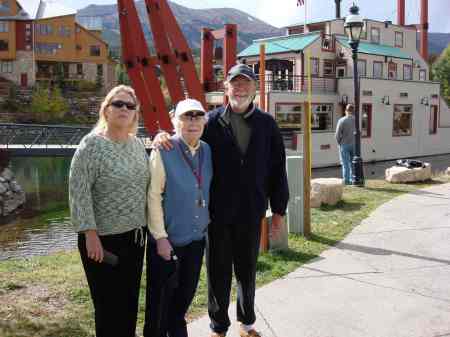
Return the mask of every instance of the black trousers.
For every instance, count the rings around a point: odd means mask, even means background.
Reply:
[[[173,261],[167,261],[158,255],[155,242],[148,240],[147,249],[147,283],[144,337],[188,337],[185,316],[187,311],[194,297],[198,285],[205,245],[205,240],[195,241],[185,246],[179,247],[173,247],[175,253],[178,259],[178,279],[177,286],[173,287],[168,280],[174,271],[175,266]]]
[[[210,327],[214,332],[223,333],[227,331],[230,324],[230,320],[228,316],[228,309],[230,301],[230,295],[232,280],[232,271],[234,265],[234,271],[237,283],[237,320],[244,324],[249,325],[253,324],[256,319],[254,308],[256,265],[259,251],[260,235],[260,224],[247,224],[237,223],[229,225],[224,225],[211,223],[208,229],[208,233],[206,249],[206,257],[208,281],[208,310],[211,321]]]
[[[103,248],[118,256],[119,262],[115,267],[104,263],[98,263],[87,257],[85,234],[78,234],[78,246],[95,310],[96,337],[135,337],[139,294],[145,247],[145,240],[146,232],[144,228],[142,231],[130,231],[123,234],[100,236]]]

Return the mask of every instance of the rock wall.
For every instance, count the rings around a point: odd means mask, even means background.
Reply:
[[[14,213],[21,206],[25,203],[25,193],[22,188],[14,178],[12,171],[8,168],[3,168],[5,169],[1,169],[0,176],[0,218]]]

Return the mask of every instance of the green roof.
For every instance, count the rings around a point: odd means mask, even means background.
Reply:
[[[400,49],[396,48],[390,46],[364,42],[360,42],[358,48],[358,52],[368,54],[385,56],[406,59],[412,59],[412,57]],[[338,37],[337,39],[339,43],[340,43],[347,48],[351,48],[349,44],[348,39],[343,37]]]
[[[319,38],[320,34],[309,34],[307,35],[295,35],[272,38],[268,39],[256,40],[248,47],[239,53],[237,57],[246,57],[259,55],[260,51],[259,49],[261,44],[265,44],[265,54],[272,54],[301,51],[306,47]]]

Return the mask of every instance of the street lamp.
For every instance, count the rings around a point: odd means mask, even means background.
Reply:
[[[363,19],[359,14],[359,8],[354,3],[350,10],[350,15],[346,16],[344,28],[349,38],[349,44],[352,49],[352,53],[354,76],[353,75],[354,85],[354,100],[355,104],[354,108],[355,122],[354,145],[354,155],[352,161],[352,181],[353,185],[362,186],[364,185],[364,178],[361,154],[361,145],[359,113],[360,97],[359,80],[358,75],[357,56],[359,43],[364,24]]]

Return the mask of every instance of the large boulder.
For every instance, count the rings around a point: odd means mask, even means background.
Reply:
[[[400,166],[394,166],[386,169],[385,174],[385,180],[391,183],[399,183],[416,182],[425,181],[431,179],[432,174],[431,171],[431,163],[424,163],[424,167],[412,168],[408,168]]]
[[[21,186],[17,183],[11,170],[5,167],[0,173],[0,217],[6,216],[15,212],[21,206],[25,203],[25,199],[26,195]]]
[[[319,208],[322,204],[335,205],[342,199],[343,191],[344,188],[342,183],[342,179],[336,178],[320,178],[316,179],[312,179],[311,184],[311,199],[310,206],[313,208]]]
[[[450,175],[450,167],[448,167],[446,171],[446,174],[449,175]]]

